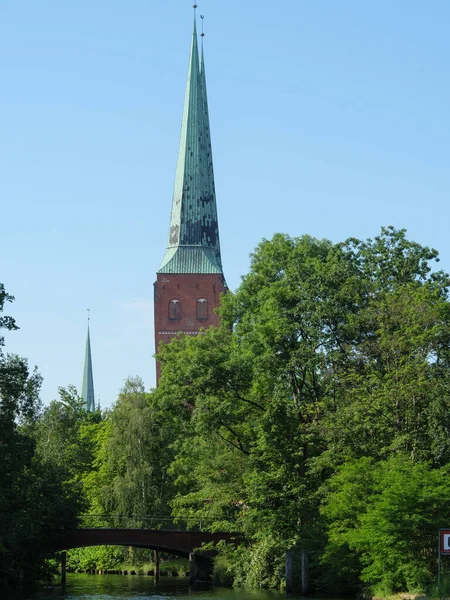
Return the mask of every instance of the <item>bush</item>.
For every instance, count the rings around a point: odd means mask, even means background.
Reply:
[[[371,592],[384,597],[398,591],[423,592],[436,576],[438,529],[450,522],[450,488],[449,467],[434,469],[427,463],[414,464],[406,456],[398,455],[384,461],[376,461],[365,458],[345,463],[331,482],[331,489],[322,512],[328,520],[328,545],[323,559],[325,563],[335,564],[338,556],[341,566],[360,563],[360,579]]]

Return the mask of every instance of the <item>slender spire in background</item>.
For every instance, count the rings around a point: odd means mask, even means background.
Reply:
[[[172,207],[168,244],[166,252],[158,273],[193,273],[202,274],[222,273],[217,211],[210,134],[203,52],[200,66],[195,12],[198,5],[194,4],[194,23],[182,125]],[[202,28],[202,41],[204,35]]]
[[[93,375],[90,340],[90,330],[89,326],[90,318],[90,309],[87,309],[88,313],[88,325],[85,355],[85,359],[81,395],[86,405],[86,410],[89,412],[94,412],[96,408],[95,405],[95,401],[93,379]]]

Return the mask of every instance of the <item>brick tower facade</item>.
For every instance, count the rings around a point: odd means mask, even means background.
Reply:
[[[177,166],[167,249],[157,275],[154,286],[155,334],[156,352],[160,342],[169,342],[178,332],[196,336],[202,328],[218,324],[218,317],[215,311],[226,288],[221,259],[209,121],[203,48],[199,59],[195,19],[194,25]],[[160,376],[160,366],[157,362],[157,382]]]

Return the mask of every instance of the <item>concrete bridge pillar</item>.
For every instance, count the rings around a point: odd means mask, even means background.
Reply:
[[[159,551],[155,550],[154,553],[154,576],[155,582],[158,582],[160,577],[160,556]]]
[[[194,553],[189,553],[189,583],[192,585],[197,582],[206,582],[211,579],[212,567],[212,560],[205,557],[201,557]]]
[[[62,551],[64,552],[61,552],[61,585],[65,586],[66,582],[66,564],[67,558],[66,551]]]
[[[196,558],[194,553],[190,553],[189,556],[189,582],[192,586],[193,585],[197,579],[197,565]]]

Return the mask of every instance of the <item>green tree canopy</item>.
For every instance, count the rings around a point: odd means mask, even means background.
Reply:
[[[4,343],[3,336],[0,340],[0,454],[2,458],[2,468],[0,472],[0,586],[27,580],[35,580],[42,576],[47,545],[51,546],[66,530],[74,525],[79,506],[78,495],[64,483],[64,474],[53,464],[42,461],[36,453],[33,432],[40,413],[39,393],[41,378],[37,371],[30,372],[26,359],[13,355],[4,355],[2,347]],[[18,329],[13,318],[0,315],[0,327],[9,330]],[[4,286],[0,284],[0,314],[3,310],[5,302],[14,300],[4,291]]]
[[[212,527],[239,527],[254,540],[271,539],[276,547],[297,548],[302,552],[303,588],[307,588],[307,560],[323,548],[327,527],[319,510],[329,477],[341,464],[367,456],[382,461],[401,451],[411,462],[430,461],[437,466],[448,463],[449,402],[448,367],[449,332],[448,275],[432,268],[438,252],[408,240],[405,231],[385,227],[379,236],[364,242],[354,239],[338,244],[305,236],[296,239],[280,234],[261,242],[253,254],[250,269],[235,294],[227,294],[221,301],[221,328],[208,330],[196,337],[182,336],[161,348],[158,357],[162,365],[162,375],[156,397],[162,411],[182,424],[183,439],[177,442],[172,470],[178,486],[173,511],[212,519]]]

